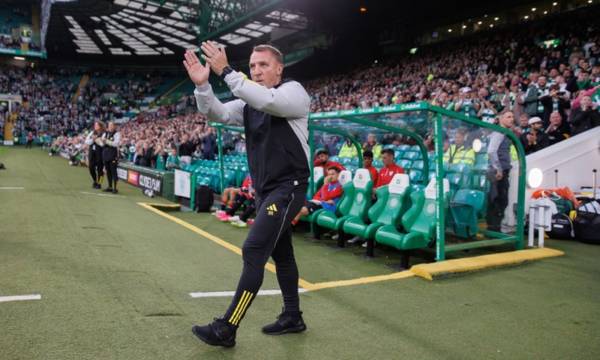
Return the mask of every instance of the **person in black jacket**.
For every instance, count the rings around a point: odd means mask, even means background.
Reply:
[[[559,93],[559,87],[556,83],[550,86],[549,95],[543,96],[540,100],[544,108],[544,110],[542,118],[544,127],[547,127],[550,123],[550,114],[555,111],[559,112],[562,118],[566,118],[566,112],[565,110],[570,108],[570,102],[568,98],[565,94],[565,92]]]
[[[532,153],[542,149],[549,145],[549,141],[548,137],[544,131],[543,126],[542,119],[538,117],[532,117],[529,121],[529,130],[521,135],[520,139],[523,145],[526,154]]]
[[[84,143],[88,146],[88,165],[90,174],[93,180],[93,188],[100,189],[104,172],[103,173],[104,164],[102,159],[103,147],[101,144],[101,138],[104,132],[104,123],[100,121],[96,121],[94,124],[94,129],[88,135]]]
[[[310,105],[310,98],[303,86],[298,81],[282,81],[283,57],[279,50],[269,45],[259,45],[254,48],[249,63],[251,81],[242,73],[232,69],[228,64],[224,49],[211,42],[204,42],[201,47],[208,66],[203,66],[192,51],[186,51],[184,65],[196,87],[194,92],[199,111],[213,121],[244,126],[249,169],[256,195],[256,219],[243,246],[243,269],[235,296],[224,316],[205,326],[194,326],[192,330],[197,337],[208,344],[230,347],[235,345],[236,330],[262,285],[265,264],[270,256],[275,262],[278,281],[283,295],[284,309],[276,322],[265,326],[262,330],[265,334],[273,335],[304,331],[306,327],[299,306],[298,286],[299,276],[292,245],[291,221],[303,206],[309,177],[308,116]],[[208,81],[209,74],[211,69],[222,78],[237,99],[224,104],[216,98]]]
[[[593,104],[590,96],[582,96],[580,108],[573,110],[571,114],[570,122],[572,131],[571,132],[573,136],[600,125],[600,114]]]
[[[103,133],[102,138],[103,151],[102,156],[107,175],[108,187],[103,191],[107,192],[118,193],[117,186],[118,179],[117,172],[117,166],[119,158],[119,151],[121,136],[120,132],[117,131],[115,122],[109,122],[107,131]]]
[[[546,134],[548,137],[549,142],[549,146],[555,144],[568,138],[569,133],[564,131],[562,118],[560,113],[557,111],[551,113],[550,118],[550,125],[546,129]]]

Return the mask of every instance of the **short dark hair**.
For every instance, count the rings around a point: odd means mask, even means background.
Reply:
[[[320,148],[322,149],[317,150],[316,154],[317,156],[323,154],[329,155],[329,151],[326,149],[324,148]]]
[[[367,150],[363,151],[363,158],[368,157],[366,158],[371,158],[371,160],[374,156],[372,151],[370,150]]]
[[[276,61],[283,65],[284,64],[283,55],[281,51],[275,47],[271,45],[265,44],[260,44],[262,45],[258,45],[253,48],[253,52],[262,52],[267,51],[269,52],[275,57]]]
[[[390,149],[391,148],[386,148],[381,151],[381,154],[386,154],[386,153],[392,156],[393,157],[395,157],[395,153],[394,150]]]
[[[335,172],[339,174],[341,170],[340,169],[338,166],[330,166],[327,170],[327,171],[332,170],[337,171]]]

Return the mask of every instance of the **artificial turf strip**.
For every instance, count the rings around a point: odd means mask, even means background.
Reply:
[[[469,257],[424,264],[420,264],[412,266],[410,271],[418,276],[428,280],[432,280],[446,277],[461,274],[492,269],[500,267],[520,265],[527,262],[564,255],[563,251],[547,248],[530,249],[521,250],[485,255]]]
[[[0,303],[0,360],[163,359],[446,359],[600,359],[600,261],[600,247],[571,241],[547,240],[547,246],[564,251],[565,255],[517,267],[508,267],[430,282],[414,278],[324,289],[299,295],[308,330],[301,334],[272,337],[261,334],[260,327],[274,320],[283,305],[280,296],[258,296],[241,324],[235,349],[219,349],[200,344],[190,331],[193,323],[205,323],[222,314],[230,298],[190,298],[190,291],[234,291],[242,265],[242,257],[136,204],[140,202],[165,202],[160,198],[148,199],[137,189],[121,183],[118,197],[102,197],[80,193],[93,191],[87,169],[69,167],[64,159],[49,157],[38,149],[6,148],[0,160],[7,165],[7,171],[0,171],[0,187],[23,186],[25,191],[0,191],[0,295],[42,294],[42,300]],[[301,276],[316,283],[392,273],[389,263],[400,259],[378,247],[375,259],[365,260],[362,248],[337,249],[333,240],[314,240],[296,232],[294,245]],[[247,231],[218,222],[208,214],[169,212],[181,219],[240,247]],[[266,271],[262,289],[278,289],[275,275]]]

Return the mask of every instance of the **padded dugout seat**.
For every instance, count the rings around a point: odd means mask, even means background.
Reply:
[[[344,222],[343,227],[343,233],[358,236],[364,239],[374,239],[375,232],[381,227],[385,225],[395,225],[399,223],[401,217],[408,207],[408,194],[411,192],[409,176],[405,174],[395,174],[389,185],[382,186],[376,190],[377,197],[377,201],[368,211],[368,218],[371,224],[368,224],[360,218],[356,217],[351,217]]]
[[[400,232],[395,225],[387,225],[379,228],[375,234],[375,242],[382,244],[387,245],[402,251],[425,248],[431,245],[435,239],[436,215],[436,180],[432,179],[424,191],[416,191],[411,194],[412,205],[408,211],[403,215],[401,220],[402,226],[406,232]],[[446,209],[446,205],[450,188],[449,182],[445,178],[443,182],[444,192],[444,209]],[[408,265],[408,255],[404,252],[403,267]]]
[[[455,235],[465,238],[472,238],[478,233],[478,215],[482,211],[485,204],[485,193],[478,190],[460,189],[456,194],[450,203],[450,210],[452,217],[452,225]]]

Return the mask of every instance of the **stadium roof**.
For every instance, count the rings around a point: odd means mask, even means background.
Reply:
[[[394,39],[399,46],[408,46],[427,29],[523,4],[538,0],[512,0],[491,3],[474,0],[447,1],[427,1],[406,3],[393,1],[345,0],[227,0],[74,0],[66,3],[61,0],[52,6],[46,44],[49,60],[63,62],[150,65],[177,65],[184,50],[197,47],[200,42],[206,39],[214,40],[226,46],[229,58],[233,61],[246,59],[252,46],[258,43],[270,43],[280,47],[285,53],[310,48],[333,48],[330,54],[335,60],[329,62],[337,69],[347,59],[356,59],[377,54],[381,34],[392,32],[400,35]],[[357,10],[363,6],[368,10],[362,13]]]
[[[153,62],[159,57],[180,54],[186,49],[196,49],[200,41],[211,39],[227,47],[250,46],[259,42],[273,41],[306,29],[308,20],[302,13],[285,8],[282,0],[105,0],[99,1],[82,0],[73,2],[55,3],[52,8],[47,46],[50,56],[67,57],[75,55],[79,58],[94,56],[131,57],[139,61],[140,57],[147,59],[154,57]]]

